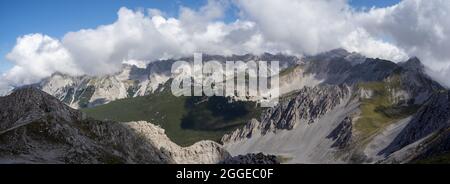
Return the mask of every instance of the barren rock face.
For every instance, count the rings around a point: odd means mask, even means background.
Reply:
[[[65,105],[52,96],[33,88],[18,89],[9,96],[0,98],[1,107],[0,112],[0,163],[7,163],[216,163],[228,157],[228,153],[218,143],[207,141],[202,141],[186,148],[181,147],[170,141],[161,128],[147,122],[131,122],[125,123],[98,121],[83,118],[81,113]]]
[[[336,147],[340,149],[343,149],[349,145],[352,135],[352,118],[348,117],[346,117],[327,137],[335,141],[335,142],[332,146],[332,147]]]
[[[280,163],[276,157],[277,156],[271,155],[264,155],[263,153],[259,153],[255,154],[254,153],[250,153],[250,154],[234,156],[220,162],[220,164],[278,164]]]
[[[217,163],[224,159],[228,158],[229,156],[228,152],[223,149],[221,145],[215,142],[211,141],[201,141],[194,144],[188,147],[181,147],[171,141],[164,132],[164,129],[144,121],[135,122],[124,123],[145,139],[151,141],[155,147],[161,150],[161,152],[169,156],[176,163],[188,164],[205,163],[203,164]]]
[[[0,132],[6,131],[9,129],[16,128],[36,120],[41,119],[49,119],[52,117],[57,119],[55,120],[66,121],[74,121],[81,120],[81,113],[68,107],[55,98],[34,88],[25,88],[14,92],[10,95],[5,97],[0,97],[0,107],[1,105],[0,114]]]
[[[275,132],[281,130],[291,130],[301,123],[311,124],[341,103],[342,99],[346,97],[350,94],[350,89],[347,87],[329,86],[331,87],[316,87],[312,88],[306,87],[299,91],[295,97],[290,100],[281,103],[275,107],[271,108],[264,112],[260,122],[253,120],[247,124],[244,128],[239,129],[234,132],[224,136],[222,140],[224,142],[228,142],[231,140],[235,141],[251,137],[252,132],[253,133],[265,134],[269,132]]]

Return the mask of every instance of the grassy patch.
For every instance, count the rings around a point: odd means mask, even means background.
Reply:
[[[417,111],[418,107],[414,105],[397,104],[397,100],[395,100],[392,92],[395,90],[401,90],[401,86],[399,77],[395,76],[388,80],[380,82],[374,82],[362,83],[358,85],[358,88],[372,91],[373,95],[369,98],[361,99],[361,105],[360,107],[361,113],[359,118],[355,124],[355,128],[362,136],[362,138],[366,138],[371,136],[381,129],[392,123],[409,116],[413,114]]]
[[[217,96],[209,97],[204,96],[202,97],[191,97],[186,100],[185,107],[190,110],[182,119],[181,127],[185,129],[203,130],[210,131],[234,130],[244,123],[252,118],[259,116],[261,112],[258,107],[256,109],[256,104],[252,102],[246,102],[240,101],[234,102],[230,102],[230,99],[222,97],[215,97]]]

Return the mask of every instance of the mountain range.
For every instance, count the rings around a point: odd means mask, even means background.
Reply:
[[[105,76],[72,76],[56,73],[36,84],[15,90],[8,96],[0,98],[1,109],[0,130],[0,162],[13,163],[160,163],[236,163],[223,160],[243,158],[248,161],[256,157],[254,153],[265,153],[270,161],[275,156],[281,163],[412,163],[447,162],[449,157],[450,91],[429,77],[419,59],[415,57],[400,63],[374,58],[367,58],[357,53],[350,53],[341,48],[316,55],[300,57],[278,54],[218,56],[205,54],[204,60],[233,61],[248,61],[252,60],[279,61],[282,67],[280,74],[280,102],[276,107],[264,108],[258,107],[258,101],[248,98],[202,97],[174,97],[169,89],[173,76],[170,71],[175,59],[154,61],[143,68],[125,64],[121,72]],[[185,61],[192,62],[192,58],[180,58]]]

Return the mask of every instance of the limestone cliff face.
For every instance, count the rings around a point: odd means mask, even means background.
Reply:
[[[276,132],[280,130],[293,130],[297,125],[302,123],[307,124],[311,124],[330,111],[342,102],[344,98],[348,97],[351,93],[351,88],[344,86],[332,86],[322,87],[318,86],[313,88],[307,87],[301,89],[294,98],[282,102],[275,107],[269,109],[264,112],[260,122],[253,120],[247,124],[244,128],[235,131],[223,137],[222,142],[236,141],[250,137],[256,133],[264,135],[270,132]]]
[[[73,108],[82,108],[91,107],[108,103],[115,100],[131,97],[142,96],[150,94],[156,91],[160,84],[164,84],[170,77],[170,69],[173,61],[159,61],[148,65],[147,68],[139,68],[135,66],[128,65],[124,65],[121,71],[113,74],[102,76],[71,76],[59,73],[56,73],[33,86],[42,90],[54,96],[66,104]]]
[[[229,156],[228,152],[223,149],[218,143],[207,141],[202,141],[185,148],[175,144],[164,134],[164,130],[159,127],[147,122],[131,122],[123,123],[91,120],[83,117],[82,113],[65,105],[55,98],[35,88],[24,88],[14,92],[9,96],[0,98],[1,107],[0,112],[0,163],[7,163],[217,163]]]
[[[338,159],[333,156],[338,150],[333,150],[334,147],[343,148],[352,140],[352,118],[350,115],[358,111],[358,103],[353,100],[354,92],[349,86],[319,86],[312,88],[303,88],[294,96],[283,101],[277,106],[267,110],[263,114],[260,121],[254,119],[244,127],[222,137],[222,141],[227,149],[233,155],[243,155],[249,153],[257,153],[262,152],[266,154],[276,155],[287,158],[287,162],[294,163],[336,163],[345,162]]]
[[[174,163],[191,164],[205,164],[218,163],[224,159],[228,158],[229,156],[228,152],[223,149],[221,145],[215,142],[211,141],[201,141],[194,144],[188,147],[182,147],[174,143],[168,138],[163,129],[150,123],[143,121],[138,122],[131,122],[126,124],[134,130],[137,134],[141,136],[145,139],[151,141],[155,147],[159,149],[162,153],[173,159]]]

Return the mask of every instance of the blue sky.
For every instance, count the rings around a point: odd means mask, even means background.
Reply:
[[[399,3],[401,1],[399,0],[349,0],[351,5],[358,8],[362,8],[381,7],[385,7],[394,5]]]
[[[133,9],[144,8],[154,8],[162,10],[169,16],[177,16],[179,7],[184,6],[192,8],[197,8],[205,4],[207,0],[112,0],[0,0],[0,74],[12,67],[12,64],[5,59],[6,54],[11,50],[19,36],[32,33],[42,33],[55,38],[61,38],[65,33],[85,28],[94,28],[99,25],[112,23],[117,19],[116,14],[119,8],[123,6]],[[383,7],[392,5],[397,3],[401,0],[349,0],[350,4],[356,8],[369,7]],[[225,19],[231,20],[234,19],[236,11],[231,10]]]

